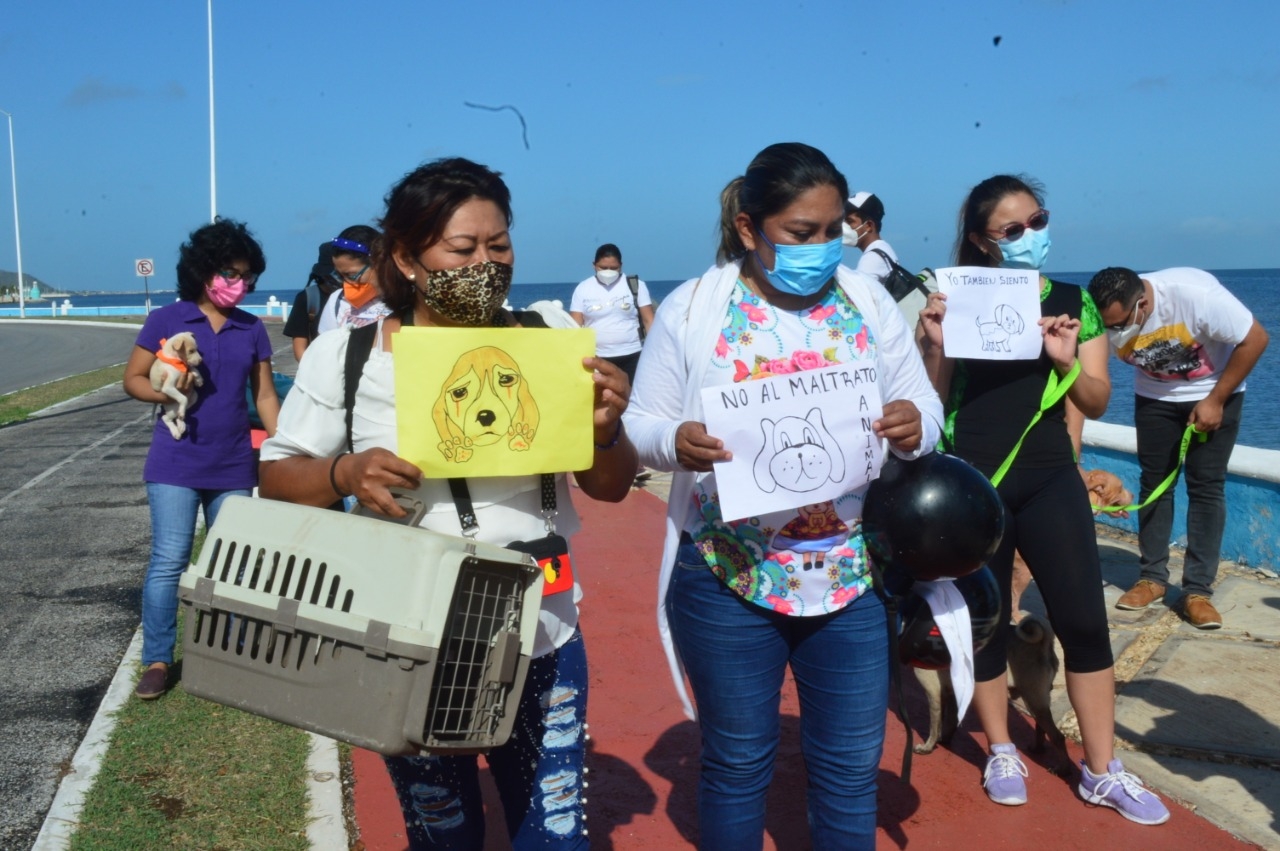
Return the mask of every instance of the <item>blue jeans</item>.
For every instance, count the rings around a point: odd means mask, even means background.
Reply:
[[[190,562],[198,511],[203,508],[206,527],[212,527],[223,499],[231,495],[249,496],[251,491],[243,489],[225,490],[195,489],[172,485],[147,482],[146,487],[150,510],[152,537],[150,561],[144,581],[142,600],[143,649],[142,660],[144,665],[160,662],[172,665],[176,639],[177,587],[181,576]]]
[[[886,618],[882,602],[871,592],[834,614],[811,617],[785,616],[748,603],[717,579],[692,545],[682,545],[666,599],[670,628],[697,703],[702,742],[699,800],[700,849],[744,851],[763,848],[765,804],[780,732],[780,699],[785,670],[790,665],[800,700],[802,747],[808,778],[808,815],[810,838],[814,850],[875,848],[877,776],[885,732],[889,677]]]
[[[1217,574],[1226,519],[1225,485],[1229,460],[1235,445],[1242,412],[1244,392],[1232,394],[1224,406],[1221,428],[1209,433],[1205,441],[1191,440],[1182,472],[1187,492],[1187,543],[1184,561],[1182,588],[1184,592],[1210,596]],[[1136,396],[1134,415],[1139,461],[1141,466],[1140,501],[1144,500],[1175,466],[1181,439],[1196,401],[1168,402]],[[1170,487],[1160,498],[1139,513],[1140,575],[1164,585],[1169,581],[1168,559],[1175,504],[1174,488]]]
[[[532,660],[509,742],[487,754],[487,762],[501,798],[509,836],[515,851],[530,849],[589,849],[583,815],[585,720],[588,685],[586,654],[581,632],[577,633],[555,652]],[[485,824],[476,755],[454,756],[388,757],[385,762],[405,818],[410,851],[481,851],[485,846]]]

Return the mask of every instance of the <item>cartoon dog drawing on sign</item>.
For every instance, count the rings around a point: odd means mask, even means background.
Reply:
[[[766,418],[762,420],[763,446],[755,460],[753,470],[756,483],[763,492],[772,493],[779,487],[793,492],[802,493],[812,491],[827,481],[838,482],[845,476],[845,461],[839,446],[825,426],[820,409],[815,407],[802,419],[798,417],[783,417],[775,421]]]
[[[503,350],[486,345],[460,355],[442,388],[431,414],[441,441],[437,447],[446,460],[461,463],[470,459],[476,448],[504,442],[511,451],[527,451],[533,442],[539,421],[538,409],[519,365]]]
[[[1009,341],[1013,336],[1023,334],[1025,322],[1019,313],[1008,304],[1001,304],[996,307],[993,322],[984,322],[979,318],[974,318],[983,341],[981,350],[1012,352]]]

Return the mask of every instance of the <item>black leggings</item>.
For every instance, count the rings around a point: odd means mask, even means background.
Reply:
[[[1063,648],[1065,670],[1075,673],[1089,673],[1109,668],[1113,664],[1094,520],[1083,479],[1075,465],[1044,469],[1011,469],[997,489],[1004,503],[1005,533],[999,548],[988,564],[1002,589],[1001,625],[990,643],[975,656],[975,679],[981,683],[1003,676],[1006,668],[1006,644],[1009,636],[1010,598],[1014,549],[1021,553],[1044,601],[1050,622]],[[987,476],[995,470],[978,467]]]

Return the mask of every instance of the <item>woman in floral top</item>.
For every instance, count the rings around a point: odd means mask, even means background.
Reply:
[[[875,847],[876,781],[883,741],[889,664],[884,610],[872,587],[860,522],[865,486],[854,487],[832,499],[726,522],[713,465],[733,460],[702,420],[701,390],[846,365],[875,381],[884,410],[872,429],[898,456],[911,459],[929,450],[939,438],[942,412],[900,312],[876,281],[839,265],[846,181],[820,150],[791,142],[764,149],[722,195],[721,243],[717,266],[679,288],[661,305],[643,354],[625,423],[645,465],[674,472],[660,585],[659,619],[681,699],[692,716],[681,674],[689,676],[703,737],[699,796],[700,848],[762,848],[765,800],[778,739],[780,689],[789,666],[799,691],[812,845],[819,850]]]

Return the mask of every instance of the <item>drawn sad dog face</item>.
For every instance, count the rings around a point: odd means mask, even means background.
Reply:
[[[754,463],[754,477],[762,491],[771,493],[778,487],[794,492],[806,492],[814,490],[827,481],[838,481],[844,478],[844,459],[840,448],[825,426],[820,409],[814,407],[804,419],[797,417],[784,417],[776,421],[764,418],[761,422],[764,444]]]
[[[433,418],[442,439],[440,450],[448,460],[465,461],[471,456],[473,447],[493,445],[505,440],[510,450],[523,451],[530,447],[538,422],[538,410],[519,366],[506,352],[494,347],[482,347],[461,355],[444,385],[433,410]]]

